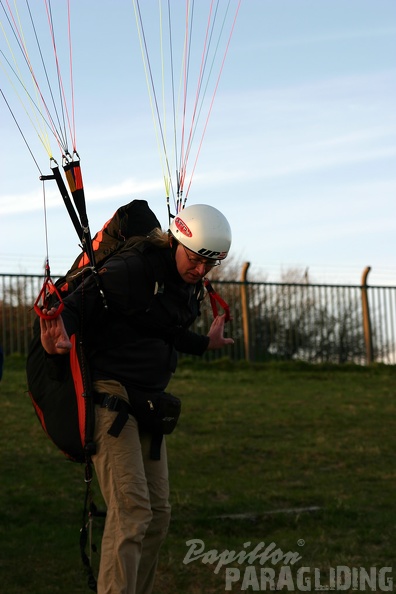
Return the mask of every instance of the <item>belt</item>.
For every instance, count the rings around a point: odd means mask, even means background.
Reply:
[[[118,413],[113,423],[108,431],[109,434],[117,438],[125,425],[128,419],[128,415],[133,413],[131,405],[123,399],[119,397],[106,393],[93,392],[93,396],[94,402],[104,408]]]
[[[106,393],[93,392],[93,396],[94,402],[102,407],[112,411],[119,412],[107,433],[114,437],[118,437],[120,434],[128,419],[128,415],[131,414],[135,416],[131,405],[122,398]],[[150,458],[153,460],[160,460],[160,452],[163,435],[161,434],[152,434],[152,437],[150,451]]]

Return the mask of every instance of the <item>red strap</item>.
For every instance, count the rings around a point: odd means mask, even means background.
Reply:
[[[218,313],[217,302],[221,306],[224,311],[225,315],[225,322],[228,322],[230,319],[230,310],[229,306],[225,301],[213,288],[209,280],[205,278],[204,281],[204,285],[209,294],[212,310],[215,319],[219,314]]]
[[[48,320],[54,319],[60,315],[64,308],[64,304],[57,288],[53,282],[50,276],[47,276],[44,281],[42,288],[34,304],[34,309],[38,316],[41,318]],[[47,295],[50,293],[51,294],[55,293],[60,303],[54,314],[51,315],[43,313],[42,309],[45,308],[47,309],[48,303],[48,299]],[[42,304],[40,306],[40,300],[42,300]]]

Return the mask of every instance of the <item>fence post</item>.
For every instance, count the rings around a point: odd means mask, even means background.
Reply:
[[[363,323],[364,336],[366,351],[366,363],[370,365],[373,361],[373,351],[372,332],[370,316],[368,297],[367,288],[367,278],[370,271],[371,267],[367,266],[363,272],[361,284]]]
[[[242,318],[243,332],[244,342],[245,358],[248,362],[251,360],[250,345],[250,337],[249,314],[249,308],[247,286],[247,272],[251,262],[245,262],[242,268],[241,279],[241,296]]]

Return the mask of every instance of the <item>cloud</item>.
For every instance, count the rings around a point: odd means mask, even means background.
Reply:
[[[221,170],[222,158],[231,175],[235,176],[238,171],[249,179],[268,179],[305,172],[324,170],[334,171],[339,166],[344,170],[351,165],[390,161],[396,154],[396,119],[392,100],[396,84],[396,70],[387,70],[371,74],[336,77],[309,83],[238,93],[221,100],[225,108],[214,125],[214,129],[205,148],[202,161],[207,154],[217,168]],[[227,105],[242,105],[235,119]],[[233,123],[227,133],[221,133],[224,129],[223,119]]]
[[[337,44],[337,42],[359,40],[368,40],[378,38],[382,40],[386,37],[393,39],[396,35],[396,28],[392,26],[389,27],[365,28],[353,30],[349,29],[341,30],[336,32],[328,33],[323,32],[315,34],[310,34],[306,33],[302,36],[279,37],[270,39],[263,37],[260,46],[261,49],[276,48],[287,48],[301,46],[308,46],[313,45],[317,46],[323,43]]]
[[[86,186],[85,190],[86,196],[90,196],[86,203],[91,203],[103,201],[111,199],[112,200],[125,197],[130,197],[135,194],[143,194],[160,189],[162,185],[158,180],[154,181],[139,182],[134,179],[127,178],[119,183],[106,186],[98,187]],[[27,213],[44,209],[44,200],[43,193],[38,190],[33,192],[16,195],[10,195],[0,196],[0,215],[23,213]],[[46,190],[45,197],[46,209],[60,208],[64,208],[64,204],[58,190],[54,189]]]

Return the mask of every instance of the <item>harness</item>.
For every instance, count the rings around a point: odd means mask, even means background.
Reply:
[[[136,412],[131,404],[122,398],[106,393],[102,393],[94,392],[93,395],[94,402],[102,408],[106,408],[111,411],[119,412],[107,433],[116,438],[118,438],[128,419],[128,415],[136,416]],[[153,460],[160,460],[160,451],[163,439],[163,433],[152,433],[150,453],[150,458]]]

